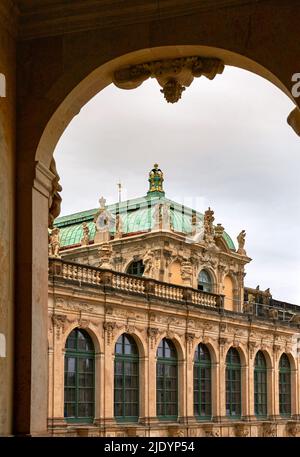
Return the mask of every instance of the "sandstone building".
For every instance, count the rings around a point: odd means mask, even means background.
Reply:
[[[300,57],[299,35],[300,5],[296,0],[177,0],[112,1],[90,0],[1,0],[0,7],[0,315],[0,435],[44,435],[47,429],[48,353],[47,337],[48,321],[48,249],[47,228],[49,221],[49,208],[57,215],[57,207],[53,203],[53,197],[57,197],[57,181],[52,160],[55,146],[69,123],[90,99],[110,84],[114,83],[125,88],[136,87],[147,77],[155,77],[155,62],[159,62],[156,75],[166,97],[173,101],[181,95],[181,91],[202,73],[210,78],[214,75],[203,63],[217,62],[214,69],[220,78],[223,66],[233,66],[247,70],[263,78],[283,92],[293,105],[287,121],[296,134],[300,135],[299,61]],[[183,63],[183,74],[172,72],[179,62]],[[298,397],[293,398],[293,407],[298,408]],[[106,416],[113,416],[109,406]],[[172,71],[162,74],[161,69]],[[275,415],[277,410],[274,403],[273,411]]]
[[[299,307],[273,300],[270,292],[244,287],[245,267],[251,260],[246,254],[244,229],[237,237],[237,248],[220,223],[214,225],[214,212],[209,208],[204,215],[168,199],[163,190],[163,174],[156,163],[149,174],[149,190],[146,196],[106,206],[104,198],[100,198],[100,208],[58,218],[50,235],[49,300],[49,431],[55,435],[122,436],[294,436],[299,433],[299,389],[300,383],[297,350],[300,315]]]

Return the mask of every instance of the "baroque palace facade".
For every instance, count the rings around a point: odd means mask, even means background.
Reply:
[[[274,300],[270,292],[244,287],[245,267],[251,260],[246,254],[244,229],[237,237],[237,248],[220,223],[214,225],[214,213],[210,208],[203,214],[167,199],[163,190],[163,174],[156,163],[149,175],[149,190],[146,196],[107,206],[104,199],[99,200],[101,208],[58,218],[49,234],[49,377],[48,422],[50,434],[67,436],[245,436],[296,436],[300,434],[299,361],[298,352],[300,313],[297,306]]]

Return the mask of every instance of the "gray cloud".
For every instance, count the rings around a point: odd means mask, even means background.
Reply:
[[[99,195],[104,195],[110,203],[117,201],[117,182],[121,178],[124,199],[145,195],[148,186],[147,175],[154,162],[158,162],[165,173],[165,188],[167,196],[203,211],[210,205],[215,211],[216,222],[221,222],[236,243],[237,234],[244,228],[247,233],[247,253],[253,260],[247,268],[246,284],[255,287],[259,284],[263,290],[270,287],[274,297],[280,299],[300,304],[300,243],[298,234],[300,223],[300,199],[299,188],[300,162],[299,139],[285,121],[294,105],[281,91],[265,80],[245,71],[227,67],[223,75],[217,76],[212,82],[204,78],[197,79],[183,94],[182,100],[175,105],[167,104],[163,99],[156,81],[148,81],[135,91],[125,91],[109,86],[90,101],[73,120],[58,143],[55,154],[63,188],[62,215],[98,206]]]

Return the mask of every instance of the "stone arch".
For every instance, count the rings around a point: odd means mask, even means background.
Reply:
[[[162,339],[166,338],[172,341],[176,349],[177,353],[177,358],[178,362],[182,362],[185,361],[185,352],[186,352],[183,344],[179,335],[175,334],[175,333],[170,336],[167,332],[163,332],[157,340],[154,349],[155,356],[156,356],[158,347]]]
[[[105,63],[101,64],[80,80],[80,82],[72,88],[50,117],[42,133],[38,143],[35,158],[37,162],[41,162],[49,168],[55,146],[61,135],[72,119],[90,99],[112,82],[113,78],[112,76],[115,70],[121,67],[159,59],[182,57],[192,55],[199,55],[205,57],[209,57],[213,56],[221,59],[227,65],[235,66],[239,68],[247,70],[264,78],[272,83],[285,93],[295,104],[297,109],[297,103],[290,90],[275,74],[257,62],[247,57],[227,49],[223,49],[211,46],[195,45],[173,45],[142,49],[119,56]],[[67,80],[70,75],[66,73],[57,83],[57,87],[65,85]],[[297,113],[297,112],[290,117],[290,125]],[[70,72],[75,71],[71,67]]]
[[[119,337],[123,334],[127,334],[131,336],[134,340],[137,346],[139,353],[139,357],[146,357],[147,351],[147,343],[145,339],[140,331],[136,329],[128,331],[126,331],[126,328],[121,328],[115,333],[111,343],[112,349],[112,354],[114,354],[115,350],[115,345]]]
[[[267,369],[270,370],[274,368],[274,361],[272,356],[268,349],[258,347],[255,352],[253,356],[253,363],[254,363],[256,356],[259,351],[262,352],[265,358]]]
[[[218,284],[217,276],[216,272],[211,266],[204,264],[202,264],[198,269],[196,279],[196,287],[198,287],[198,279],[201,272],[201,271],[205,270],[210,276],[212,281],[212,292],[215,293],[217,292]]]
[[[274,411],[274,379],[273,375],[274,369],[274,359],[270,350],[266,348],[258,347],[253,356],[251,368],[253,371],[253,393],[251,399],[254,408],[254,380],[255,360],[256,356],[259,351],[264,355],[266,363],[267,373],[267,415],[270,416],[272,415],[272,411]],[[251,392],[251,389],[248,390]]]
[[[101,353],[101,344],[99,336],[93,329],[91,324],[85,325],[80,326],[78,322],[73,322],[69,324],[69,325],[65,330],[63,336],[61,340],[62,349],[64,349],[66,344],[67,339],[70,334],[73,330],[77,328],[80,330],[85,330],[91,338],[94,346],[95,352],[95,354]]]
[[[214,364],[218,363],[218,355],[219,351],[216,344],[215,343],[212,339],[208,339],[204,337],[205,338],[199,338],[195,339],[194,343],[191,349],[191,352],[192,360],[194,360],[194,355],[197,348],[199,344],[202,344],[208,348],[211,359],[212,364]]]
[[[243,367],[248,366],[247,357],[247,352],[248,350],[243,343],[236,344],[236,346],[233,342],[229,342],[224,349],[224,363],[226,363],[226,357],[229,350],[229,349],[233,348],[237,350],[239,354],[241,363],[241,367]]]
[[[279,365],[282,354],[286,354],[288,358],[290,365],[291,383],[290,388],[291,386],[291,415],[296,414],[298,401],[299,397],[299,393],[297,387],[297,376],[298,372],[296,360],[294,356],[290,350],[283,350],[279,352],[276,363],[276,368],[277,372],[278,378],[279,381]]]

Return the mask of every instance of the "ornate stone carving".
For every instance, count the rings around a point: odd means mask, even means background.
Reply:
[[[57,338],[59,338],[61,334],[61,331],[63,334],[65,330],[65,326],[67,319],[66,315],[58,314],[53,314],[52,317],[52,322],[53,326],[56,330],[56,334]]]
[[[143,259],[144,269],[144,271],[143,276],[148,277],[153,277],[153,272],[155,264],[155,256],[154,252],[149,249],[146,253]]]
[[[300,431],[300,426],[298,422],[288,422],[286,425],[286,429],[287,435],[292,437],[296,437],[299,435]]]
[[[154,229],[157,230],[164,230],[169,231],[171,227],[170,216],[170,207],[171,206],[166,203],[162,204],[160,203],[156,205],[155,206],[153,215],[154,221]]]
[[[246,256],[246,252],[244,248],[245,244],[245,240],[246,234],[245,230],[242,230],[237,237],[238,244],[238,248],[237,252],[238,254]]]
[[[220,432],[219,428],[217,428],[213,425],[205,425],[203,427],[205,434],[206,437],[218,437],[220,436]]]
[[[250,354],[251,358],[253,358],[254,352],[257,345],[256,342],[252,341],[248,341],[248,347]]]
[[[110,269],[111,268],[111,264],[112,250],[111,245],[108,243],[104,243],[102,244],[101,244],[98,251],[99,255],[99,267]]]
[[[212,211],[209,206],[209,208],[205,211],[204,218],[204,242],[208,245],[212,245],[214,242],[214,229],[213,225],[214,217],[214,211]]]
[[[163,93],[166,100],[171,103],[177,102],[181,97],[182,93],[192,82],[195,77],[205,76],[209,79],[213,79],[218,73],[222,73],[224,69],[224,64],[220,59],[214,58],[205,58],[196,56],[186,57],[149,62],[125,67],[114,72],[113,81],[116,86],[123,89],[132,89],[137,87],[143,83],[147,78],[156,78],[162,88],[161,92]]]
[[[249,426],[245,424],[236,424],[235,427],[235,436],[238,437],[245,437],[249,436],[250,432]]]
[[[265,424],[264,422],[262,429],[263,427],[263,436],[266,437],[275,437],[277,436],[277,432],[276,425],[275,423],[266,422]]]
[[[103,328],[106,333],[107,337],[107,344],[110,345],[114,330],[117,326],[116,322],[112,321],[106,321],[104,322],[103,323]]]
[[[225,332],[227,329],[227,325],[226,323],[222,323],[222,321],[219,325],[220,332]]]
[[[85,221],[82,225],[83,236],[81,240],[81,245],[83,246],[87,246],[89,245],[90,237],[89,232],[89,228],[86,222]]]
[[[49,257],[54,257],[58,258],[60,257],[59,253],[60,247],[60,232],[59,228],[56,227],[51,230],[51,233],[49,237]]]
[[[55,219],[59,216],[61,209],[61,203],[62,199],[60,195],[61,190],[62,192],[62,187],[59,182],[60,178],[57,171],[56,167],[56,163],[54,158],[52,158],[50,166],[50,171],[54,174],[54,178],[52,182],[52,189],[50,193],[49,200],[49,211],[48,226],[51,230],[53,227],[53,223]]]
[[[154,327],[148,327],[147,333],[150,340],[150,346],[152,350],[155,342],[156,344],[156,340],[159,333],[159,329]]]
[[[187,259],[183,259],[181,263],[181,277],[183,281],[183,284],[188,286],[192,286],[193,267],[192,266],[191,262]]]
[[[84,303],[80,303],[69,301],[68,305],[67,306],[68,310],[88,312],[92,312],[94,309],[94,307],[88,304]]]
[[[108,211],[107,211],[105,207],[106,201],[102,196],[99,200],[100,207],[98,211],[95,216],[94,221],[96,227],[95,242],[96,243],[106,242],[110,240],[110,231],[115,227],[115,221],[113,215]]]
[[[120,239],[122,237],[123,231],[123,224],[122,219],[119,213],[117,215],[116,213],[115,224],[115,239]]]
[[[192,347],[195,336],[195,334],[194,333],[186,332],[186,334],[185,335],[188,346],[188,350],[190,354]]]
[[[215,237],[217,238],[221,238],[223,235],[225,229],[224,228],[219,222],[215,228]]]

